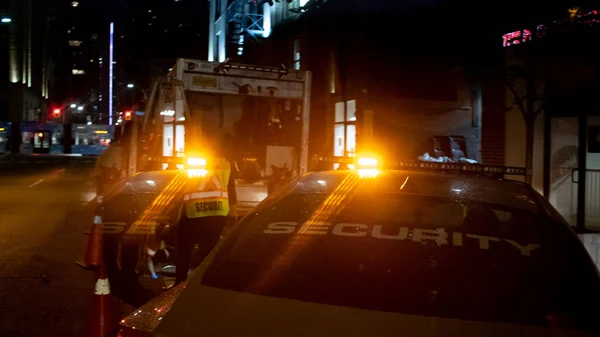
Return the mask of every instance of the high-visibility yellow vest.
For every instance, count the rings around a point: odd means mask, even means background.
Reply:
[[[231,172],[231,168],[229,162],[224,159],[218,159],[207,177],[201,179],[196,189],[191,193],[184,195],[184,200],[187,218],[198,218],[210,216],[227,216],[229,212],[228,187],[229,179]]]

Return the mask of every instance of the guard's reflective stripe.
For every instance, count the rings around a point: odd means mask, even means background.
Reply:
[[[206,192],[199,192],[193,193],[191,194],[189,199],[195,200],[196,199],[210,198],[215,197],[219,197],[228,198],[228,192],[220,191],[208,191]]]
[[[190,194],[184,196],[183,201],[208,198],[219,197],[228,198],[228,192],[222,191],[209,191],[205,192],[198,192]]]
[[[217,177],[213,175],[210,179],[210,181],[214,184],[215,188],[219,189],[223,188],[221,186],[221,183]],[[204,178],[197,188],[197,190],[201,191],[205,189],[207,184],[209,180]]]

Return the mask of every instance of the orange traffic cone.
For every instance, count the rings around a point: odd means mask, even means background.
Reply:
[[[97,273],[94,296],[87,326],[85,337],[106,337],[116,335],[119,325],[120,317],[118,303],[115,298],[111,295],[109,281],[105,267],[102,263],[97,269]]]
[[[93,220],[92,229],[91,229],[84,261],[85,265],[90,266],[99,266],[102,262],[102,245],[103,247],[102,222],[101,209],[103,200],[103,196],[97,196],[97,205],[95,211],[95,215]]]

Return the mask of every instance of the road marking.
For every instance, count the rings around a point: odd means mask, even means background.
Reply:
[[[33,187],[43,182],[44,180],[45,179],[40,179],[40,180],[34,183],[27,187],[29,188]]]

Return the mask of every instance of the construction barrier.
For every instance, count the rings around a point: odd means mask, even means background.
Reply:
[[[95,212],[91,229],[84,261],[85,266],[99,266],[102,262],[103,247],[102,218],[102,209],[103,197],[98,195],[97,200],[97,204],[95,208]]]
[[[94,291],[94,295],[90,312],[86,328],[85,337],[113,337],[118,333],[120,318],[120,310],[118,300],[111,295],[110,285],[106,268],[102,262],[96,269],[96,281]]]

